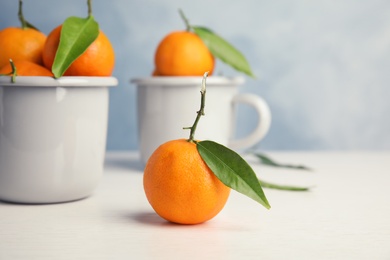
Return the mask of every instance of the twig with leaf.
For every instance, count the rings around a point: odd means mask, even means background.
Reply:
[[[263,164],[269,166],[281,168],[295,169],[300,170],[312,171],[312,169],[306,166],[302,165],[298,165],[281,163],[277,162],[266,155],[262,153],[255,152],[251,153],[256,156],[261,162]]]
[[[263,153],[255,152],[250,152],[259,159],[261,164],[272,167],[301,170],[309,171],[313,171],[312,169],[306,166],[302,165],[289,164],[276,162],[276,161],[272,159],[268,156]],[[282,185],[264,181],[259,179],[260,183],[261,183],[262,187],[266,188],[282,190],[291,191],[309,191],[311,187],[296,186],[286,185]]]

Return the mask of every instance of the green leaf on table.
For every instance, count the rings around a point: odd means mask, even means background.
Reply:
[[[265,188],[275,189],[279,190],[292,191],[309,191],[310,188],[308,187],[295,186],[285,185],[281,185],[268,182],[264,181],[259,179],[259,183],[260,182],[262,187]]]
[[[93,16],[90,16],[86,18],[70,17],[65,20],[62,26],[60,41],[54,61],[52,69],[53,75],[57,78],[61,77],[64,73],[75,60],[86,51],[86,50],[93,42],[97,38],[99,34],[99,27],[98,23],[94,20]]]
[[[242,157],[235,152],[224,146],[212,141],[202,141],[197,143],[197,148],[202,158],[208,166],[222,183],[231,188],[253,199],[261,204],[268,209],[271,208],[254,171]]]
[[[205,27],[197,26],[190,26],[194,31],[203,41],[209,49],[211,53],[222,61],[231,66],[238,71],[242,72],[252,77],[254,77],[251,69],[249,64],[243,54],[221,37],[209,29]]]
[[[270,158],[270,157],[260,153],[253,153],[256,157],[260,159],[261,163],[265,165],[274,167],[287,168],[294,169],[311,171],[312,169],[308,167],[301,165],[285,164],[279,163]]]

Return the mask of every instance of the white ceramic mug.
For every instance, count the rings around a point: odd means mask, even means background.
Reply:
[[[200,106],[200,93],[202,77],[149,77],[133,79],[131,82],[137,85],[138,132],[141,161],[146,162],[155,149],[163,143],[170,140],[189,137],[189,131],[182,128],[192,126]],[[271,121],[271,114],[267,103],[257,95],[251,94],[238,93],[238,87],[244,83],[244,79],[240,77],[233,78],[214,76],[209,76],[206,81],[206,96],[205,115],[200,120],[196,130],[195,139],[200,140],[212,140],[234,149],[243,149],[254,145],[264,137],[269,129]],[[236,140],[232,138],[235,127],[235,108],[238,103],[246,104],[255,108],[259,117],[259,122],[253,132],[241,139]]]
[[[110,77],[63,77],[57,80],[50,77],[16,77],[16,83],[10,83],[10,77],[2,76],[0,80],[0,200],[21,203],[55,203],[76,200],[89,196],[98,184],[103,171],[106,141],[109,94],[107,86],[117,86],[117,79]]]

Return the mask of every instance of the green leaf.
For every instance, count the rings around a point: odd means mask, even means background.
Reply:
[[[265,188],[275,189],[279,190],[292,191],[309,191],[309,187],[301,187],[295,186],[281,185],[268,182],[266,182],[262,180],[259,179],[259,183],[260,182],[262,187]]]
[[[231,66],[238,71],[242,72],[252,77],[254,77],[249,64],[243,54],[221,37],[209,29],[204,27],[198,26],[190,26],[194,31],[204,42],[214,56],[218,58],[222,61]]]
[[[202,158],[208,166],[222,183],[231,188],[253,199],[261,204],[269,210],[270,206],[255,173],[246,161],[235,152],[224,146],[212,141],[202,141],[197,143],[197,148]]]
[[[312,169],[308,167],[302,165],[298,165],[286,164],[279,163],[273,160],[269,157],[263,154],[259,153],[254,153],[255,156],[259,158],[262,164],[274,167],[287,168],[294,169],[311,171]]]
[[[55,57],[52,69],[53,74],[57,78],[61,77],[64,73],[75,60],[86,51],[86,50],[99,35],[99,27],[98,23],[94,20],[93,16],[90,16],[86,18],[70,17],[65,20],[62,27],[59,46]]]

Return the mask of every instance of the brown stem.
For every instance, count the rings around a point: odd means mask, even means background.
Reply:
[[[0,74],[0,76],[11,76],[11,82],[14,83],[16,82],[17,70],[17,69],[12,59],[9,60],[11,67],[11,72],[9,73],[4,74]]]
[[[28,27],[26,20],[25,21],[22,9],[22,4],[23,6],[22,0],[19,0],[19,5],[18,16],[21,23],[22,30],[23,29],[29,28]]]
[[[201,94],[201,102],[200,109],[201,110],[197,111],[197,116],[192,126],[193,127],[186,127],[182,129],[190,129],[190,135],[188,141],[191,142],[195,142],[194,139],[195,132],[199,121],[201,116],[205,115],[204,111],[206,94],[206,79],[208,75],[208,72],[206,72],[203,77],[202,84],[202,88],[200,92]]]
[[[184,12],[180,9],[179,8],[179,13],[186,26],[186,31],[190,31],[191,29],[191,27],[188,20],[184,14]]]
[[[88,17],[92,16],[92,5],[91,0],[87,0],[88,10]]]

